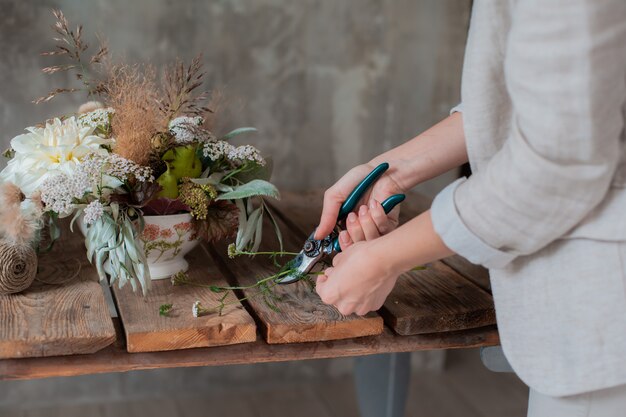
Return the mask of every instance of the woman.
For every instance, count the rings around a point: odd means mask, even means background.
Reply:
[[[408,142],[350,171],[326,192],[317,239],[330,233],[341,203],[359,180],[381,161],[392,165],[368,196],[368,204],[347,219],[347,231],[340,235],[343,251],[317,283],[317,291],[324,302],[336,305],[341,312],[363,314],[381,307],[400,273],[413,267],[457,253],[489,268],[502,346],[515,372],[531,387],[529,416],[624,416],[626,407],[626,160],[624,127],[626,106],[626,3],[622,0],[516,0],[510,1],[475,1],[467,45],[462,84],[463,104],[450,117]],[[385,217],[379,202],[390,195],[406,190],[469,160],[474,175],[451,184],[436,197],[430,210],[396,229],[397,212]]]

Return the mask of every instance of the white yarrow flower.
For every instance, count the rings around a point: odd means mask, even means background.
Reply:
[[[254,162],[262,166],[266,165],[266,162],[258,149],[251,145],[243,145],[236,148],[231,149],[227,156],[230,160],[242,162]]]
[[[85,172],[92,181],[97,180],[103,175],[110,178],[105,178],[107,185],[114,188],[120,185],[132,175],[140,182],[150,182],[155,180],[151,168],[140,165],[117,154],[99,155],[95,153],[84,158],[78,169]],[[117,182],[117,185],[113,186],[110,184]]]
[[[81,199],[90,188],[90,183],[86,175],[78,173],[71,176],[61,173],[57,173],[56,175],[47,177],[41,186],[41,199],[47,210],[53,211],[62,217],[70,215],[74,210],[75,206],[73,202],[74,199]]]
[[[199,317],[201,305],[200,301],[195,301],[192,306],[192,313],[193,317]]]
[[[213,161],[216,161],[223,157],[229,157],[227,156],[237,148],[227,142],[223,141],[209,141],[204,145],[203,150],[203,156],[207,157]]]
[[[57,118],[47,123],[45,127],[28,127],[27,132],[12,139],[11,146],[15,153],[14,157],[9,161],[5,169],[0,172],[0,182],[9,181],[15,183],[28,197],[36,190],[49,178],[61,173],[71,176],[76,167],[85,156],[93,153],[105,155],[109,152],[100,145],[109,144],[113,141],[93,135],[93,127],[80,125],[75,118],[71,117],[63,121]]]
[[[91,127],[95,132],[98,128],[103,131],[109,131],[111,123],[111,118],[115,111],[113,108],[98,108],[94,110],[87,112],[78,116],[78,120],[79,124],[83,127]]]
[[[90,203],[84,210],[84,220],[86,224],[90,225],[94,223],[103,215],[104,211],[104,206],[99,200],[95,200]]]
[[[171,120],[168,127],[177,144],[187,144],[192,142],[195,140],[203,140],[208,138],[208,132],[204,131],[201,127],[205,120],[200,116],[191,117],[189,116],[181,116]]]

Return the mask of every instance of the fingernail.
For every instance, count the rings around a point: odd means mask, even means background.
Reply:
[[[340,231],[339,238],[340,242],[345,244],[349,242],[348,233],[347,231],[342,231],[341,233]]]
[[[378,204],[378,202],[374,199],[372,199],[369,203],[370,210],[371,208],[372,210],[376,208]]]
[[[351,223],[352,223],[356,222],[357,218],[356,214],[352,212],[348,214],[347,221]]]
[[[362,205],[359,210],[359,216],[365,216],[363,215],[367,214],[368,210],[367,206],[363,205]]]

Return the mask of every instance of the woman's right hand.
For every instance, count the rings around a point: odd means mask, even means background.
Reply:
[[[353,168],[324,193],[323,208],[319,225],[315,233],[315,239],[321,239],[330,234],[336,225],[337,217],[341,206],[356,186],[376,167],[372,164],[363,164]],[[382,235],[390,232],[398,226],[399,207],[395,208],[386,216],[380,203],[390,196],[405,192],[388,170],[366,191],[361,202],[366,205],[373,204],[367,220],[371,220],[369,225],[372,235]]]

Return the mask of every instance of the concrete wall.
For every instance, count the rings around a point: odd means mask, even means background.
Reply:
[[[275,183],[284,188],[295,189],[327,186],[350,168],[415,135],[443,117],[459,99],[460,73],[470,7],[470,1],[446,0],[217,0],[210,1],[123,0],[0,0],[0,137],[3,147],[25,127],[53,115],[71,111],[83,100],[79,96],[56,100],[35,106],[31,100],[68,81],[65,75],[44,76],[38,69],[51,63],[50,58],[37,55],[51,46],[51,8],[61,8],[71,22],[84,24],[86,33],[100,32],[107,38],[116,56],[135,62],[152,62],[158,65],[177,57],[188,59],[202,51],[209,73],[210,85],[221,88],[227,98],[227,110],[221,118],[221,131],[243,125],[253,125],[260,129],[260,135],[246,138],[275,159]],[[449,176],[421,189],[432,193],[450,180]]]

